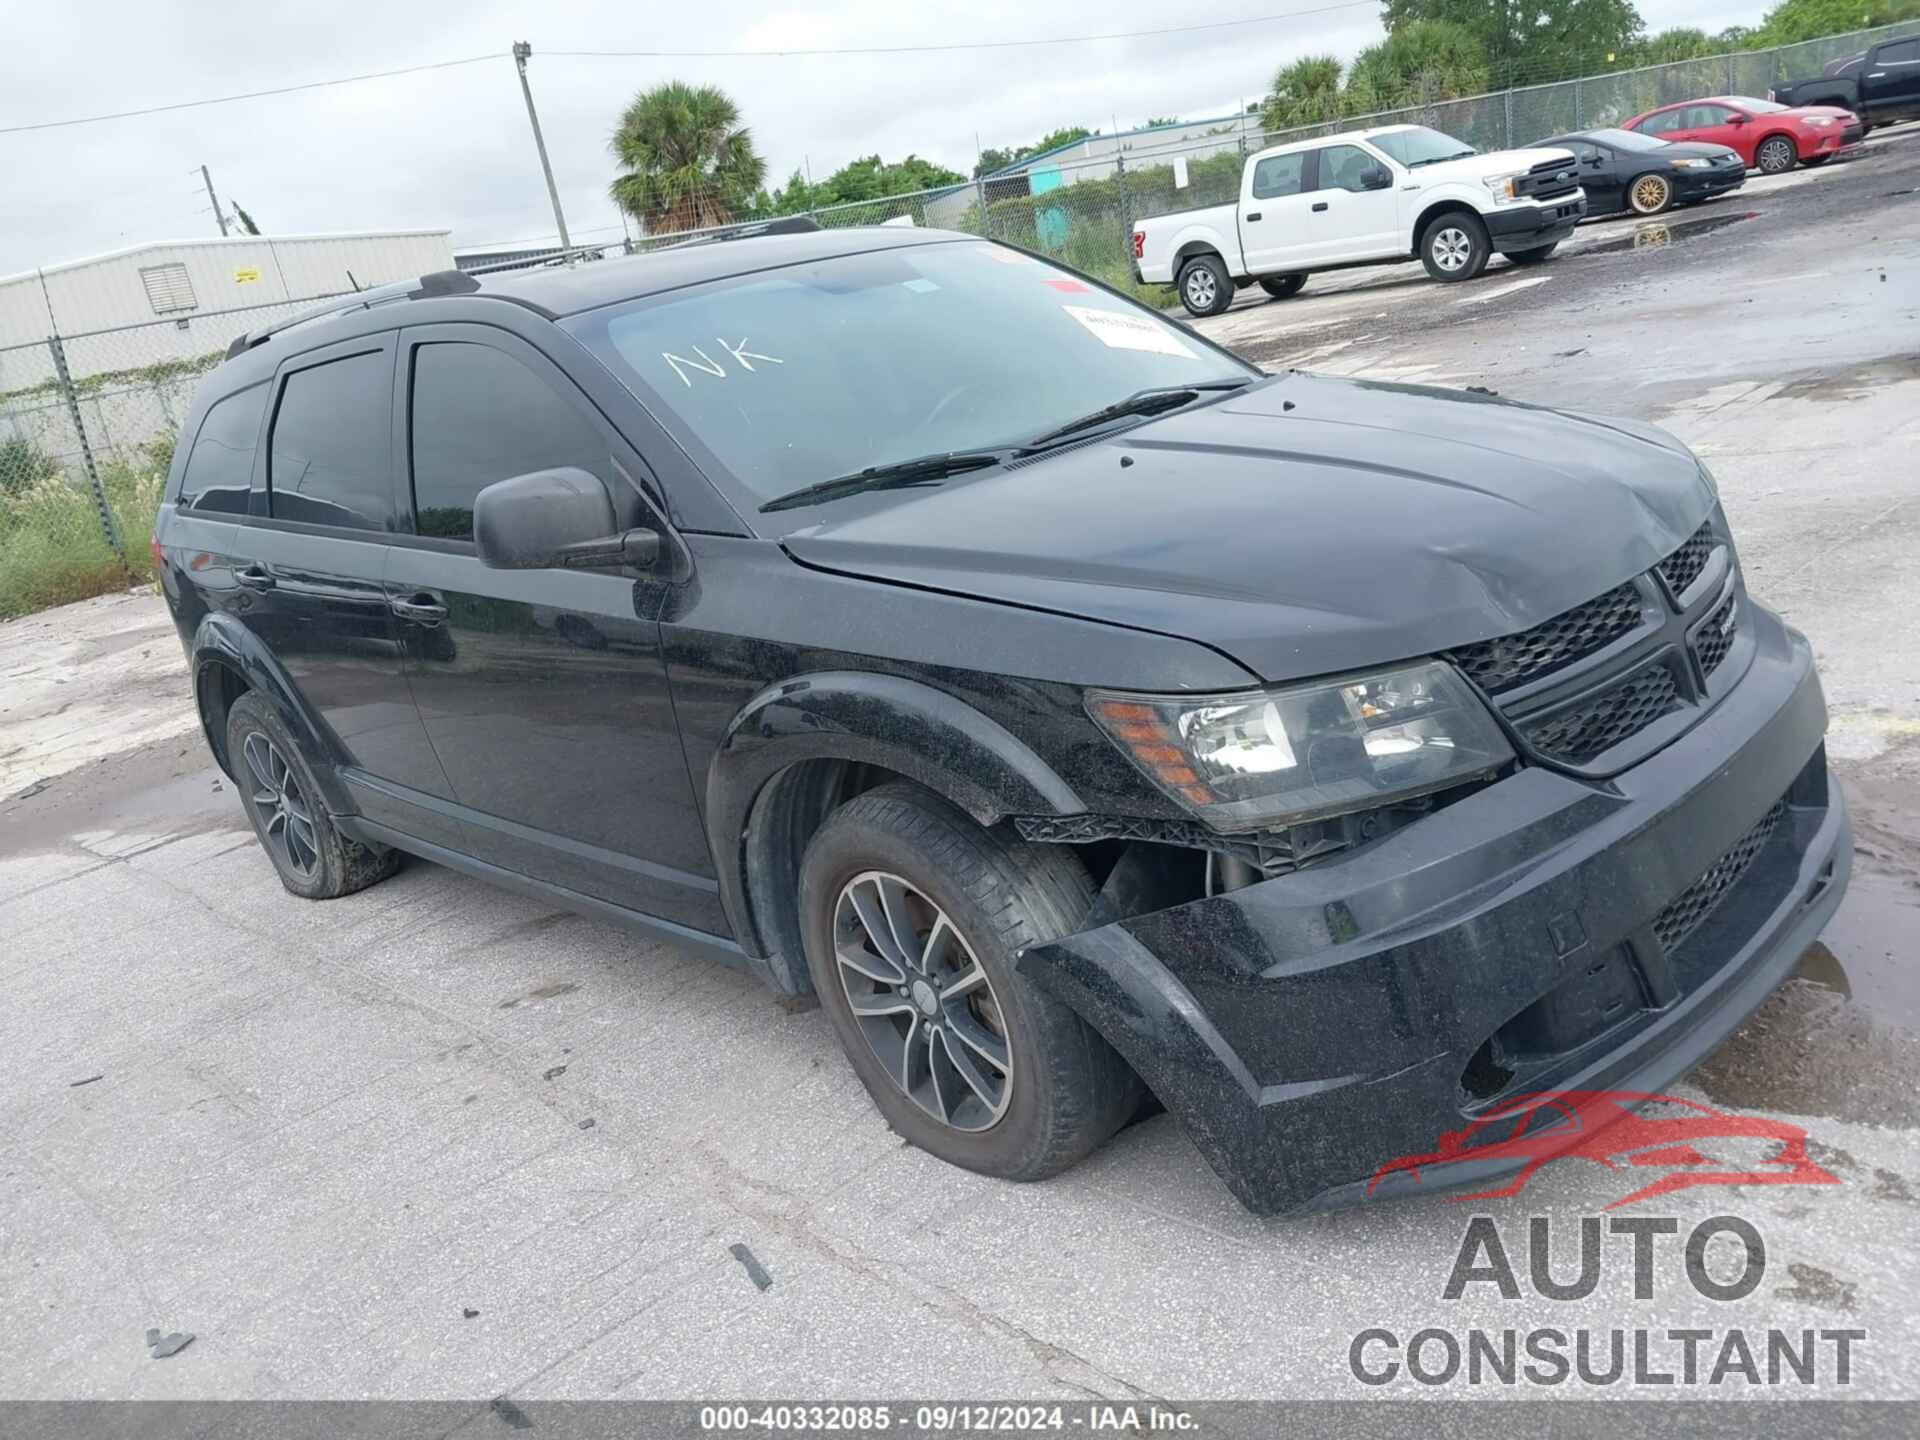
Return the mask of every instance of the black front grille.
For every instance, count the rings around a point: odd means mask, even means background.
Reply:
[[[1556,712],[1540,720],[1521,725],[1522,734],[1538,753],[1567,764],[1584,765],[1645,728],[1649,723],[1679,708],[1681,702],[1671,671],[1664,665],[1656,665],[1578,704]]]
[[[1630,581],[1596,598],[1519,633],[1473,644],[1447,652],[1448,657],[1487,692],[1496,693],[1541,677],[1598,650],[1637,627],[1641,620],[1640,594]]]
[[[1659,564],[1658,569],[1675,596],[1683,594],[1704,569],[1716,544],[1710,522],[1698,528],[1680,547]]]
[[[1541,162],[1532,167],[1526,175],[1517,180],[1514,187],[1516,195],[1546,202],[1573,193],[1579,186],[1577,166],[1573,160]]]
[[[1710,676],[1727,656],[1732,646],[1736,630],[1737,614],[1736,610],[1737,594],[1731,592],[1694,636],[1694,646],[1703,674]]]
[[[1653,928],[1664,949],[1674,951],[1717,908],[1750,868],[1785,813],[1785,804],[1778,802],[1700,877],[1655,917]]]

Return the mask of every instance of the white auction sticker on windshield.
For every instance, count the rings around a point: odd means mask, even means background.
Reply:
[[[1191,358],[1199,357],[1166,327],[1145,317],[1075,305],[1063,305],[1062,309],[1109,348],[1152,352]]]

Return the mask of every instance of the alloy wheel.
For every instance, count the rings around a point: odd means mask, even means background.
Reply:
[[[1670,194],[1670,186],[1666,180],[1658,176],[1644,176],[1634,184],[1632,196],[1633,207],[1642,214],[1653,214],[1665,208]]]
[[[1189,270],[1185,282],[1187,299],[1193,307],[1205,311],[1214,304],[1217,294],[1216,280],[1211,271],[1204,266],[1196,265]]]
[[[866,871],[847,882],[837,898],[832,929],[836,966],[850,1010],[865,1040],[895,1084],[929,1115],[957,1131],[987,1131],[1005,1115],[1015,1082],[1004,1014],[994,986],[966,939],[941,908],[910,882],[888,872]]]
[[[1462,229],[1450,226],[1439,230],[1432,242],[1432,252],[1435,263],[1442,269],[1451,272],[1459,271],[1468,264],[1472,257],[1473,243],[1471,237]]]
[[[1758,166],[1763,172],[1771,174],[1783,173],[1792,169],[1795,158],[1792,143],[1782,138],[1777,137],[1764,143],[1760,148],[1757,158]]]
[[[317,832],[310,802],[304,794],[295,773],[270,737],[259,731],[248,734],[242,746],[251,782],[249,801],[259,821],[266,845],[283,859],[290,871],[303,878],[311,876],[319,864]]]

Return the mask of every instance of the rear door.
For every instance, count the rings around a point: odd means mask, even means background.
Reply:
[[[358,773],[429,794],[447,796],[448,784],[420,723],[403,668],[401,649],[382,583],[388,542],[400,520],[393,463],[391,414],[395,337],[390,333],[370,335],[290,357],[278,370],[263,457],[263,485],[255,491],[233,571],[237,612],[286,670],[344,764],[343,778]]]
[[[668,693],[656,616],[667,586],[628,570],[496,570],[480,564],[472,540],[474,499],[484,486],[515,475],[567,465],[587,470],[608,486],[623,527],[643,522],[645,465],[556,365],[526,341],[491,326],[453,324],[410,328],[401,334],[395,423],[413,535],[395,537],[386,572],[386,598],[402,616],[407,668],[421,719],[452,786],[454,806],[427,806],[422,837],[540,880],[714,934],[727,933],[714,872]]]
[[[1309,222],[1313,151],[1298,150],[1259,158],[1251,168],[1241,201],[1240,238],[1247,272],[1258,276],[1308,270],[1316,236]]]

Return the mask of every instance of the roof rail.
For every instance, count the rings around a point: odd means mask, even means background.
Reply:
[[[396,300],[440,297],[473,293],[480,289],[479,281],[456,269],[425,274],[412,281],[401,281],[358,291],[352,295],[336,297],[331,301],[256,331],[242,332],[229,345],[225,358],[232,359],[275,335],[298,325]]]

